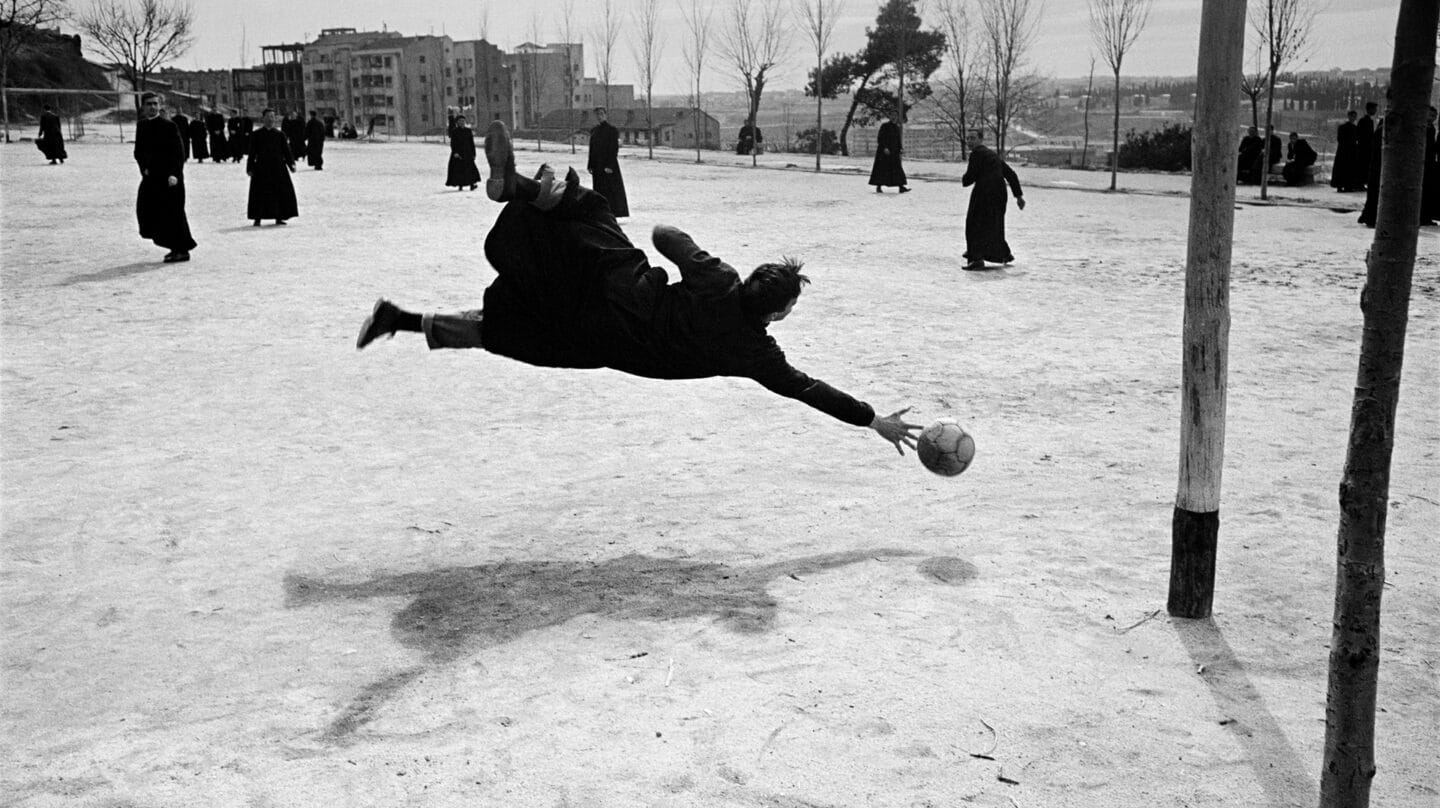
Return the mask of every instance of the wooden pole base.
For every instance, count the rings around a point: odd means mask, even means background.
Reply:
[[[1170,579],[1167,611],[1171,616],[1196,619],[1210,617],[1212,609],[1219,521],[1218,512],[1195,512],[1176,507],[1172,519],[1172,547]]]

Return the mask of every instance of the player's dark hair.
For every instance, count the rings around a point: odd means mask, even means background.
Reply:
[[[741,292],[741,305],[747,320],[761,325],[768,315],[782,311],[799,296],[802,286],[809,283],[809,278],[799,272],[804,264],[790,257],[782,257],[781,263],[767,263],[757,266],[744,282]]]

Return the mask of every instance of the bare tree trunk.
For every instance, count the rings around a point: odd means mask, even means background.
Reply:
[[[1210,615],[1213,599],[1225,423],[1229,318],[1228,301],[1234,219],[1235,175],[1233,160],[1233,132],[1239,111],[1234,101],[1239,89],[1246,17],[1244,0],[1204,0],[1201,15],[1197,90],[1182,349],[1181,451],[1176,501],[1172,522],[1172,553],[1167,610],[1173,616],[1199,619]]]
[[[1367,280],[1360,300],[1364,323],[1346,459],[1339,497],[1341,512],[1337,543],[1336,593],[1329,661],[1325,738],[1320,797],[1320,808],[1366,808],[1374,775],[1374,730],[1380,650],[1381,600],[1385,578],[1384,545],[1390,471],[1413,272],[1417,252],[1428,102],[1435,74],[1436,37],[1440,24],[1440,5],[1431,0],[1402,0],[1398,16],[1390,88],[1391,109],[1385,116],[1381,188],[1374,241],[1367,257]]]
[[[821,158],[823,143],[823,117],[822,113],[823,101],[823,53],[817,53],[816,89],[817,111],[815,134],[815,172],[821,171]]]
[[[5,60],[3,64],[0,64],[0,107],[3,107],[3,115],[4,143],[10,143],[11,141],[9,122],[10,116],[9,110],[8,75],[8,60]]]
[[[1081,159],[1081,168],[1088,168],[1088,149],[1090,133],[1090,122],[1091,100],[1093,96],[1094,62],[1093,56],[1090,65],[1090,70],[1085,104],[1084,121],[1084,136]]]
[[[1117,67],[1115,71],[1114,92],[1114,102],[1115,106],[1113,115],[1112,140],[1111,178],[1109,190],[1116,190],[1117,186],[1118,162],[1118,136],[1120,116],[1120,71]]]
[[[1268,83],[1266,123],[1264,138],[1265,142],[1262,151],[1261,190],[1260,197],[1263,201],[1268,199],[1268,178],[1272,161],[1270,150],[1270,144],[1273,134],[1273,121],[1274,87],[1276,76],[1275,71],[1272,70],[1269,75]]]

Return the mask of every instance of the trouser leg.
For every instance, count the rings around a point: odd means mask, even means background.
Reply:
[[[421,319],[422,330],[425,335],[428,347],[433,350],[444,348],[483,348],[482,333],[483,310],[471,310],[453,314],[424,314]]]

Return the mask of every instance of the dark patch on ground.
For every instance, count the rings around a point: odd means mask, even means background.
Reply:
[[[387,597],[413,597],[392,619],[392,634],[401,645],[423,652],[428,666],[450,662],[481,649],[505,643],[531,631],[559,625],[587,613],[615,618],[659,621],[711,615],[732,630],[757,634],[773,627],[779,602],[766,590],[772,581],[786,576],[802,581],[804,576],[868,560],[913,556],[911,551],[887,548],[816,555],[753,567],[628,555],[598,563],[549,561],[502,563],[382,576],[355,583],[334,583],[292,574],[285,577],[286,607],[294,608],[325,602]],[[423,667],[396,672],[365,687],[323,733],[327,741],[340,742],[373,718],[378,707],[424,671]],[[975,576],[974,566],[958,558],[932,558],[921,564],[920,572],[935,580],[955,584]]]
[[[109,281],[159,270],[171,268],[172,264],[166,264],[157,257],[154,261],[133,263],[109,268],[90,273],[74,275],[55,283],[55,286],[64,287],[84,283]]]

